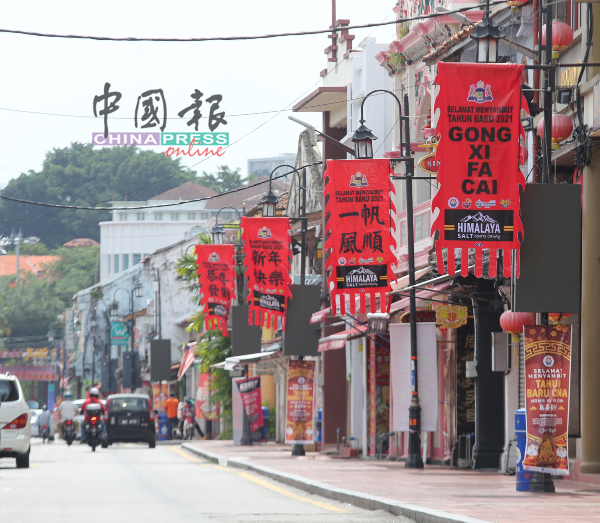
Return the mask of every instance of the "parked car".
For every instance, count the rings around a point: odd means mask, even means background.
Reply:
[[[147,442],[150,448],[155,448],[155,431],[154,414],[150,399],[147,395],[139,394],[112,394],[107,398],[106,431],[107,439],[102,442],[103,449],[115,442]]]
[[[39,437],[39,428],[37,425],[37,420],[39,415],[42,411],[42,409],[36,408],[30,408],[30,417],[31,433],[31,437]]]
[[[21,386],[17,377],[9,374],[0,374],[0,458],[10,457],[15,458],[17,468],[29,468],[31,430],[29,406],[23,395]]]

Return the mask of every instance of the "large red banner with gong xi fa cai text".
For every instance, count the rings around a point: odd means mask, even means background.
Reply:
[[[292,257],[289,219],[280,217],[260,217],[254,218],[242,217],[242,239],[244,243],[244,263],[246,267],[245,273],[248,283],[249,323],[260,326],[277,328],[277,319],[281,322],[282,329],[285,330],[285,316],[287,308],[287,300],[291,298],[290,261]]]
[[[204,310],[206,329],[211,330],[220,329],[224,335],[228,336],[227,321],[232,301],[236,297],[235,253],[233,245],[202,244],[195,247],[197,259],[199,283],[201,296],[201,304]]]
[[[523,460],[522,465],[525,470],[564,475],[568,475],[568,435],[570,376],[570,362],[572,339],[572,325],[538,325],[524,327],[526,388],[526,424],[527,438],[525,455],[516,457]]]
[[[440,232],[436,245],[439,274],[445,273],[443,248],[447,248],[448,274],[455,274],[455,249],[462,249],[461,274],[468,275],[468,250],[475,250],[475,276],[482,276],[483,249],[489,249],[489,275],[493,277],[497,271],[497,249],[505,249],[505,260],[510,260],[509,250],[517,251],[517,276],[518,272],[518,252],[523,231],[520,215],[519,186],[525,187],[525,179],[519,168],[519,139],[524,134],[520,121],[520,111],[528,106],[521,93],[520,79],[524,66],[513,64],[476,64],[439,62],[436,83],[441,87],[436,102],[436,109],[441,109],[436,130],[440,141],[436,151],[440,166],[437,176],[438,191],[432,205],[440,210],[431,230]],[[510,277],[511,263],[504,263],[504,275]]]
[[[333,310],[345,314],[347,308],[352,314],[356,313],[358,299],[360,312],[366,314],[366,296],[370,297],[370,312],[386,312],[388,307],[387,293],[391,290],[391,281],[395,279],[391,266],[397,260],[392,250],[397,246],[393,236],[395,208],[391,195],[394,191],[390,178],[390,161],[383,159],[367,159],[363,160],[331,160],[327,161],[325,196],[326,229],[328,234],[325,245],[327,253],[327,268],[330,272],[329,285]]]

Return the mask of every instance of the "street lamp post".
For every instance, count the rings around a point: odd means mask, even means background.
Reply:
[[[402,105],[399,99],[393,92],[386,90],[374,90],[366,95],[361,104],[361,125],[351,139],[355,144],[355,157],[360,158],[372,158],[372,140],[376,139],[364,125],[364,117],[363,108],[368,97],[377,92],[384,92],[392,95],[398,104],[400,124],[401,157],[398,161],[406,163],[406,174],[395,178],[406,181],[407,232],[407,236],[410,296],[409,300],[411,347],[412,398],[409,410],[409,449],[408,457],[405,463],[406,468],[423,468],[420,440],[421,411],[418,393],[417,325],[416,316],[415,275],[414,244],[414,229],[413,206],[412,181],[414,177],[414,160],[411,156],[410,147],[409,108],[408,95],[404,95],[404,116],[402,116]],[[403,134],[402,122],[405,126]]]
[[[288,164],[283,164],[274,168],[270,174],[269,181],[269,190],[263,197],[259,203],[262,205],[262,214],[266,217],[272,217],[276,216],[277,197],[273,194],[271,186],[272,181],[272,177],[276,170],[282,167],[286,167],[292,170],[292,172],[298,174],[298,186],[301,193],[299,197],[298,214],[298,218],[301,222],[302,226],[301,233],[301,250],[300,285],[305,285],[306,259],[306,236],[308,219],[306,213],[306,168],[302,168],[302,173],[296,168]],[[300,444],[294,444],[292,450],[292,456],[304,456],[305,452],[304,445]],[[300,356],[301,361],[304,356]]]
[[[109,308],[111,318],[114,319],[118,316],[118,305],[115,299],[116,293],[120,290],[125,291],[128,295],[129,301],[130,323],[129,327],[130,333],[130,342],[129,351],[133,350],[132,342],[134,319],[134,297],[139,298],[143,297],[143,288],[138,279],[137,282],[131,291],[124,288],[117,288],[113,294],[113,300]]]

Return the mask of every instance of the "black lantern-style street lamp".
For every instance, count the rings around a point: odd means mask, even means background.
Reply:
[[[270,182],[268,194],[267,192],[259,202],[262,207],[262,217],[272,217],[276,216],[276,208],[278,200],[272,191]]]
[[[143,295],[143,288],[141,284],[139,283],[137,283],[133,290],[134,292],[134,296],[137,298],[141,298]]]
[[[109,314],[111,318],[116,318],[118,313],[118,306],[116,302],[116,301],[113,300],[109,307]]]
[[[223,226],[217,223],[215,223],[215,224],[211,230],[211,235],[213,244],[215,244],[220,245],[224,243],[225,230]]]
[[[355,159],[369,159],[373,158],[373,147],[372,142],[377,139],[370,130],[364,125],[364,121],[361,114],[360,126],[355,132],[351,139],[354,143],[355,151]],[[361,107],[361,113],[362,111],[362,105]]]
[[[474,34],[471,35],[471,38],[477,41],[476,63],[496,63],[498,60],[498,47],[501,36],[499,28],[495,26],[494,22],[490,19],[489,0],[486,0],[486,7],[485,16],[482,22],[478,26]]]

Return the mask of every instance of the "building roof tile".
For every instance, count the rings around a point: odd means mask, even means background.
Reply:
[[[188,200],[213,196],[219,194],[212,189],[192,182],[188,182],[180,186],[153,197],[149,200]]]

